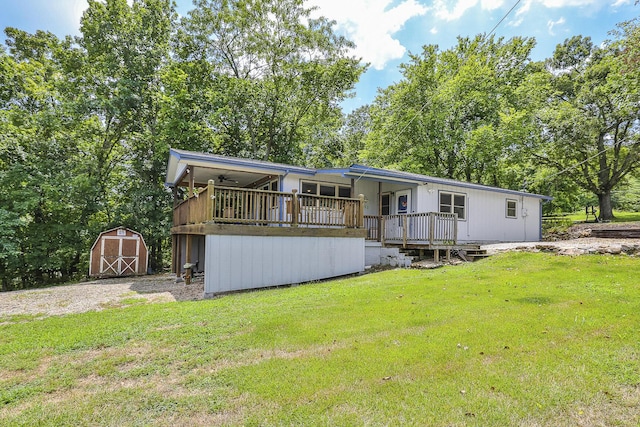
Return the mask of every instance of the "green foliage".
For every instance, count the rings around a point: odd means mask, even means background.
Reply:
[[[513,176],[514,170],[508,171],[508,164],[513,163],[517,148],[531,143],[535,136],[532,117],[525,97],[521,93],[527,78],[535,68],[528,57],[535,43],[532,39],[516,38],[506,41],[492,37],[478,36],[472,39],[459,37],[457,47],[441,52],[437,46],[425,46],[421,55],[410,55],[410,63],[401,65],[404,80],[382,91],[371,108],[371,131],[367,137],[362,157],[375,166],[392,165],[400,169],[498,186],[521,187],[523,175]]]
[[[274,2],[259,0],[242,1],[197,0],[195,9],[182,19],[176,42],[178,63],[170,75],[173,94],[193,100],[197,115],[188,118],[183,105],[167,104],[171,109],[165,112],[169,121],[188,130],[189,145],[202,147],[204,151],[283,162],[316,163],[320,157],[317,152],[330,152],[322,146],[340,127],[340,112],[338,103],[346,97],[364,69],[357,59],[349,57],[346,52],[353,44],[347,40],[334,34],[332,28],[333,23],[323,18],[311,18],[310,9],[305,8],[302,0],[289,0]],[[210,132],[217,137],[205,139]]]
[[[639,363],[637,327],[639,321],[637,284],[638,262],[630,257],[595,256],[561,257],[548,254],[512,253],[465,265],[434,270],[395,270],[336,281],[232,295],[209,301],[140,305],[100,312],[39,319],[20,319],[0,325],[0,424],[13,425],[170,425],[356,425],[530,425],[637,425]]]
[[[157,272],[167,263],[173,197],[163,184],[169,146],[200,151],[326,166],[339,157],[326,154],[340,152],[339,130],[343,119],[338,103],[348,95],[364,68],[346,52],[353,44],[333,33],[333,23],[323,18],[312,19],[301,1],[199,1],[179,25],[171,0],[91,0],[81,20],[81,36],[59,40],[52,34],[40,31],[33,34],[10,28],[6,29],[8,52],[0,49],[0,219],[1,231],[0,279],[3,291],[64,280],[87,271],[88,249],[101,230],[122,225],[142,232],[150,249],[150,267]]]
[[[637,107],[640,97],[638,90],[639,75],[637,69],[631,69],[627,64],[634,59],[634,36],[638,31],[637,21],[622,25],[617,39],[598,47],[593,45],[590,39],[577,36],[567,40],[556,48],[553,58],[547,61],[547,75],[548,81],[545,104],[541,105],[538,113],[543,131],[543,142],[536,157],[538,163],[549,166],[559,172],[557,180],[569,180],[598,198],[601,218],[609,220],[613,218],[611,192],[623,184],[626,176],[639,166],[640,141],[638,135],[637,122],[640,117]]]
[[[0,148],[0,223],[4,228],[6,250],[0,258],[0,278],[4,290],[66,280],[77,274],[86,275],[89,248],[98,233],[107,227],[123,225],[142,231],[152,249],[151,265],[159,269],[162,265],[162,247],[166,245],[170,204],[163,178],[168,148],[159,142],[157,119],[160,71],[168,58],[169,38],[174,17],[169,0],[134,1],[130,7],[125,0],[110,0],[106,2],[92,1],[82,19],[82,38],[59,40],[51,34],[39,31],[32,35],[16,29],[6,29],[9,54],[1,53],[0,131],[5,137]]]

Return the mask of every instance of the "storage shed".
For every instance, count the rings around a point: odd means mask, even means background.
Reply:
[[[123,227],[118,227],[101,233],[91,248],[90,259],[89,275],[93,277],[105,277],[139,275],[143,275],[147,273],[148,259],[148,249],[141,234]]]

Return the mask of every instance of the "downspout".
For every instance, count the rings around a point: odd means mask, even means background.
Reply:
[[[542,219],[543,211],[542,206],[544,202],[544,200],[540,200],[539,207],[539,228],[538,226],[539,232],[539,241],[542,241]]]
[[[524,236],[524,240],[522,241],[526,242],[527,240],[527,222],[528,212],[526,208],[524,203],[525,201],[524,196],[520,196],[521,215],[523,218]]]

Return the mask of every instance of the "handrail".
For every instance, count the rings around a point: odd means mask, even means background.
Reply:
[[[213,181],[209,181],[208,187],[174,207],[174,225],[182,225],[212,221],[219,223],[226,223],[256,225],[277,225],[296,226],[361,228],[363,224],[364,197],[356,198],[338,198],[305,194],[300,196],[296,190],[289,192],[215,186]]]
[[[388,243],[399,243],[403,245],[420,243],[424,244],[444,246],[451,246],[457,244],[457,214],[451,213],[426,212],[420,213],[385,215],[379,218],[372,216],[367,217],[367,225],[375,224],[379,227],[379,231],[369,231],[369,239],[374,239]]]

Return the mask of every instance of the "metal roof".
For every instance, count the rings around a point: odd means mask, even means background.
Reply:
[[[281,174],[294,173],[306,175],[315,175],[316,170],[311,168],[282,164],[250,159],[225,156],[190,151],[171,148],[170,151],[165,184],[169,186],[176,185],[187,165],[198,166],[217,170],[221,170],[225,169],[252,173],[275,174]]]
[[[551,201],[552,197],[531,193],[442,178],[400,171],[370,167],[363,165],[353,164],[347,168],[339,168],[317,169],[250,159],[225,156],[190,151],[171,148],[167,170],[166,185],[173,186],[177,184],[187,166],[198,166],[208,169],[214,174],[224,170],[230,170],[258,174],[269,174],[284,175],[291,173],[313,176],[318,175],[338,175],[358,179],[405,183],[415,185],[423,185],[428,183],[453,186],[463,188],[496,192],[513,195],[538,198]]]

